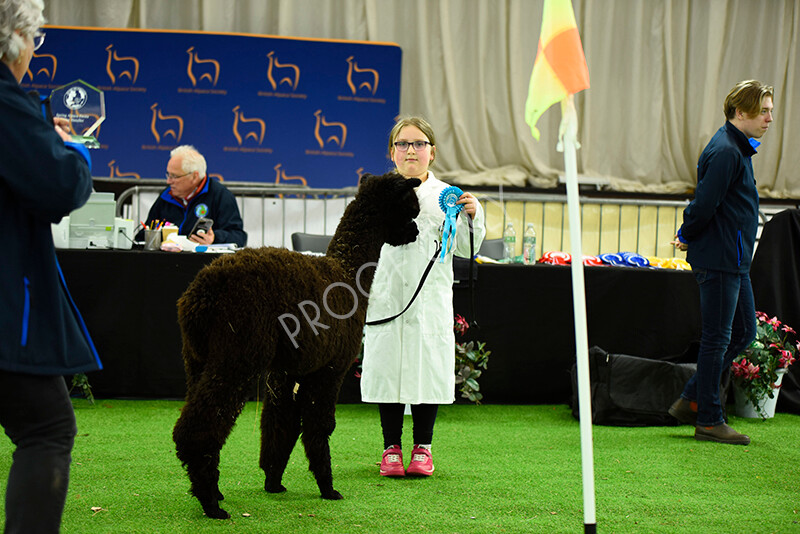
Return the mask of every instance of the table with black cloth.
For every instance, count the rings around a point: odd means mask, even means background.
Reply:
[[[183,398],[185,391],[180,334],[175,303],[199,270],[217,256],[210,254],[98,250],[58,250],[58,255],[67,283],[93,337],[105,369],[88,375],[96,397]],[[569,371],[575,359],[571,279],[569,266],[475,264],[474,300],[479,328],[472,328],[462,340],[476,339],[485,342],[492,355],[480,381],[485,403],[565,403],[571,392]],[[612,352],[685,362],[687,349],[700,338],[699,294],[692,274],[684,271],[613,267],[586,267],[585,272],[589,344]],[[454,287],[454,311],[472,320],[469,286],[464,280]],[[339,402],[360,402],[358,380],[351,371],[344,383]]]
[[[483,264],[478,267],[475,283],[475,314],[478,326],[469,330],[465,338],[486,342],[486,348],[491,351],[488,367],[479,380],[485,402],[532,404],[568,402],[571,391],[570,370],[575,361],[575,338],[572,296],[571,267],[556,265],[511,265]],[[695,361],[701,322],[697,284],[691,272],[648,268],[594,266],[584,268],[588,344],[595,345],[609,352],[677,362]],[[454,291],[454,310],[471,320],[469,291],[466,282],[460,282]]]
[[[57,256],[69,290],[88,328],[104,366],[103,370],[86,374],[96,397],[184,398],[185,384],[176,302],[200,269],[215,258],[215,254],[131,250],[57,250]]]

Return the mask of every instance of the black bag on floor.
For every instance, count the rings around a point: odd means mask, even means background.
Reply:
[[[662,426],[677,425],[678,421],[668,413],[669,406],[680,396],[686,383],[696,371],[696,363],[676,363],[619,354],[611,354],[596,346],[589,349],[589,361],[591,388],[592,419],[594,424],[616,426]],[[575,363],[571,369],[572,387],[572,412],[575,419],[579,418],[577,383],[577,367]]]

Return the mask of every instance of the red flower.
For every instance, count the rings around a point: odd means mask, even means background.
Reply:
[[[454,331],[460,335],[464,335],[464,333],[468,330],[469,326],[468,322],[466,320],[463,316],[457,314],[454,319]]]
[[[743,378],[745,380],[752,380],[759,377],[760,366],[756,366],[744,359],[740,360],[742,361],[732,363],[732,371],[734,376]]]

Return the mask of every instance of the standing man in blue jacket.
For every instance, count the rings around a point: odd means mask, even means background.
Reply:
[[[154,221],[167,221],[177,226],[179,235],[185,235],[193,242],[206,245],[214,243],[234,243],[241,248],[246,245],[247,235],[243,229],[243,223],[234,195],[218,181],[209,178],[206,173],[206,159],[192,145],[181,145],[171,151],[166,173],[168,188],[161,193],[151,208],[146,221],[148,225]],[[213,219],[213,227],[204,233],[189,234],[200,217]]]
[[[724,110],[727,121],[716,133],[701,154],[698,164],[698,181],[694,198],[684,211],[683,222],[674,245],[685,252],[699,286],[702,323],[702,330],[696,373],[687,383],[681,396],[668,411],[681,422],[695,425],[695,440],[747,445],[751,442],[748,436],[737,432],[725,423],[719,392],[722,373],[731,366],[733,359],[749,345],[756,335],[756,324],[754,300],[749,274],[758,224],[759,198],[754,177],[751,158],[773,119],[773,88],[754,80],[737,83],[725,99]]]
[[[76,420],[63,375],[99,370],[101,365],[85,325],[67,291],[55,254],[51,225],[86,202],[92,190],[89,155],[85,147],[71,143],[64,129],[45,120],[39,101],[26,94],[18,85],[28,69],[33,52],[44,41],[44,34],[39,28],[44,23],[42,0],[1,0],[0,5],[0,174],[0,226],[4,229],[3,252],[0,256],[0,423],[16,448],[6,487],[5,533],[58,533],[68,488],[71,453],[76,433]]]

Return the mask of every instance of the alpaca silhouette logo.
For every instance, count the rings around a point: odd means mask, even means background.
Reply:
[[[236,138],[239,145],[241,146],[245,140],[252,137],[255,142],[260,145],[263,141],[265,135],[266,127],[265,121],[259,118],[247,118],[241,113],[239,104],[232,110],[234,114],[233,127],[233,133]],[[242,126],[248,126],[249,131],[242,135],[239,129],[245,129],[240,127],[240,122]]]
[[[282,164],[280,163],[274,166],[274,170],[276,171],[275,184],[290,182],[299,182],[302,186],[307,186],[307,182],[305,178],[299,175],[291,176],[287,176],[284,169],[281,168]]]
[[[193,86],[196,87],[198,82],[206,79],[214,88],[217,84],[220,73],[220,64],[217,60],[211,59],[200,59],[192,46],[186,51],[189,56],[187,67],[187,74],[191,81]],[[196,70],[199,75],[194,74]]]
[[[269,61],[267,71],[267,77],[273,91],[277,91],[279,86],[285,83],[290,87],[292,91],[296,90],[299,83],[300,73],[300,69],[297,65],[289,63],[280,63],[274,55],[274,50],[267,54]]]
[[[151,127],[151,131],[157,143],[169,135],[172,136],[176,144],[181,141],[184,125],[184,119],[178,115],[164,115],[158,105],[158,103],[154,103],[151,107],[152,112]]]
[[[54,81],[57,68],[58,61],[56,56],[51,54],[38,54],[34,52],[32,58],[25,75],[29,77],[32,82],[35,76],[45,75],[51,82]]]
[[[377,70],[370,68],[360,68],[354,58],[354,56],[350,56],[346,60],[348,64],[347,83],[353,95],[363,88],[375,96],[379,82],[379,74]]]
[[[333,142],[337,145],[339,149],[343,149],[346,141],[347,133],[347,127],[344,123],[328,121],[322,114],[322,109],[317,109],[314,114],[316,121],[314,132],[315,137],[320,147],[324,148],[326,144]]]
[[[126,76],[131,84],[135,84],[138,77],[140,64],[138,58],[131,56],[119,56],[114,48],[113,43],[106,47],[107,54],[106,71],[112,84],[116,84],[118,80],[122,80]]]
[[[110,178],[128,178],[139,179],[141,178],[139,174],[134,172],[120,172],[119,168],[116,164],[116,160],[112,160],[107,164],[110,170],[109,175]]]

